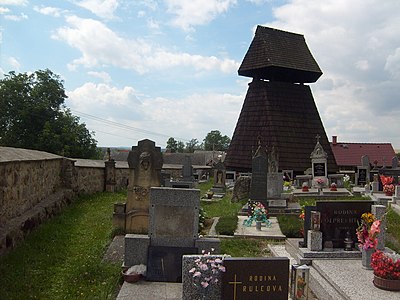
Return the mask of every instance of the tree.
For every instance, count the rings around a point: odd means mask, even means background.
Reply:
[[[80,124],[78,117],[72,115],[70,111],[65,106],[64,102],[67,97],[63,86],[63,82],[59,76],[47,69],[37,71],[31,74],[10,72],[0,81],[0,145],[5,146],[39,150],[76,158],[94,158],[98,156],[97,142],[92,136],[94,132],[89,132],[84,123]]]
[[[230,142],[231,141],[229,137],[225,135],[223,137],[220,132],[220,131],[216,130],[212,130],[214,131],[209,132],[203,141],[204,143],[204,150],[206,150],[211,151],[209,150],[225,151],[228,149]]]
[[[178,141],[177,144],[177,152],[182,153],[184,152],[185,146],[185,145],[182,141]]]
[[[201,145],[200,147],[199,143],[197,139],[191,139],[190,141],[186,143],[185,152],[192,153],[196,150],[201,149]]]
[[[166,149],[170,151],[171,153],[175,153],[177,150],[177,141],[172,137],[170,137],[167,142],[166,147]]]

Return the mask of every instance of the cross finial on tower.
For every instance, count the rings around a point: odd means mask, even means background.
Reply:
[[[317,143],[319,143],[320,135],[318,133],[315,138],[317,139]]]

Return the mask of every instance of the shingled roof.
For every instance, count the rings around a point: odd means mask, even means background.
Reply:
[[[320,143],[328,155],[328,172],[333,173],[337,171],[337,166],[309,86],[282,82],[254,80],[249,86],[246,96],[225,161],[227,169],[246,172],[251,170],[251,161],[252,153],[257,147],[258,137],[260,137],[263,145],[274,145],[279,155],[279,170],[286,169],[294,170],[297,174],[301,174],[307,169],[311,167],[311,161],[310,156],[316,144],[316,134],[320,135]]]
[[[322,72],[307,46],[303,35],[293,33],[262,26],[258,26],[256,30],[255,35],[252,42],[238,71],[238,74],[244,76],[271,80],[275,80],[288,82],[307,83],[316,82],[322,74]]]

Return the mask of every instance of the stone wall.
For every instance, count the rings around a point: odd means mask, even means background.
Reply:
[[[105,161],[99,161],[76,159],[70,159],[44,152],[39,151],[6,147],[0,147],[0,256],[12,248],[28,233],[44,221],[59,213],[79,195],[105,191],[106,184]],[[129,173],[128,164],[122,163],[115,168],[115,191],[127,188]]]

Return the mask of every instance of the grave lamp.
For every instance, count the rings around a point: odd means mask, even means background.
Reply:
[[[292,265],[291,274],[291,289],[290,293],[291,295],[291,299],[298,300],[303,299],[301,300],[306,300],[308,299],[308,295],[309,277],[310,267],[306,265],[302,265],[300,266],[296,264],[297,265]]]
[[[347,231],[346,234],[344,241],[344,250],[347,251],[352,251],[353,249],[353,241],[351,235],[349,231]]]

